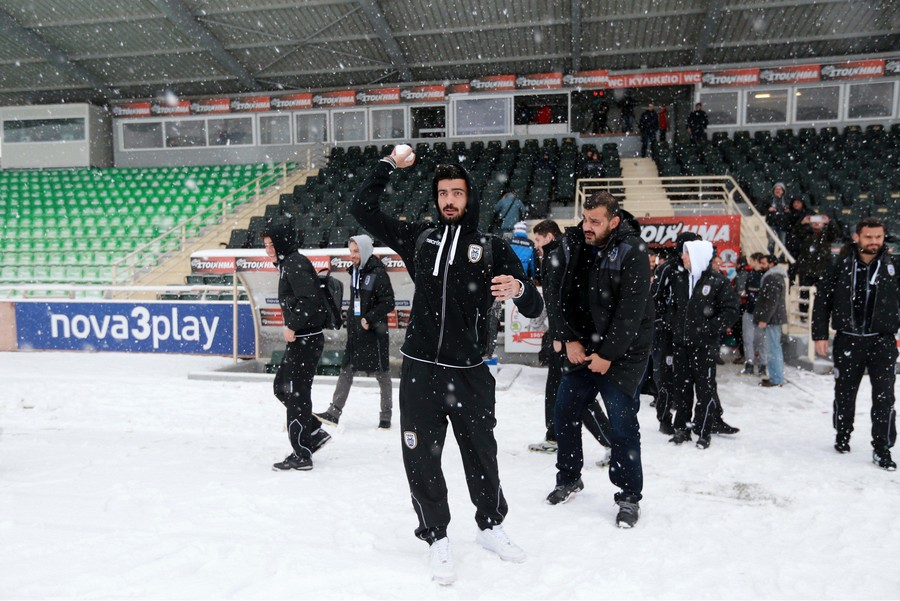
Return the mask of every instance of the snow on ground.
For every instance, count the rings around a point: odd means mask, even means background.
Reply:
[[[529,453],[525,446],[543,436],[543,369],[525,368],[510,390],[497,394],[501,478],[510,508],[506,530],[530,554],[525,564],[507,564],[475,545],[475,524],[455,443],[448,438],[443,459],[454,519],[449,528],[459,575],[455,585],[443,588],[429,581],[427,546],[411,535],[416,524],[401,463],[398,415],[391,431],[377,430],[377,388],[355,388],[332,442],[316,455],[313,472],[274,473],[269,466],[289,453],[282,408],[267,385],[187,380],[187,374],[227,365],[222,358],[74,353],[2,353],[0,361],[0,599],[216,599],[220,598],[531,599],[657,598],[726,599],[897,598],[900,594],[899,474],[879,470],[870,462],[868,381],[861,388],[852,454],[840,456],[832,450],[831,378],[789,369],[784,389],[762,390],[755,379],[737,377],[737,366],[720,367],[720,392],[729,422],[743,429],[735,438],[715,437],[709,451],[667,444],[646,401],[641,410],[645,487],[641,521],[633,531],[615,529],[613,492],[606,470],[592,465],[601,453],[595,442],[586,440],[585,492],[554,508],[543,501],[554,485],[554,456]],[[314,386],[315,410],[326,408],[333,387]]]

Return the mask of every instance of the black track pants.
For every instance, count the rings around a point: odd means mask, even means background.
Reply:
[[[696,390],[696,406],[693,410],[694,431],[701,437],[710,435],[713,421],[721,418],[722,412],[717,393],[715,358],[718,352],[717,346],[683,346],[675,344],[673,348],[674,378],[675,384],[675,406],[676,410],[673,425],[677,429],[687,429],[687,423],[692,421],[692,407]]]
[[[311,454],[310,434],[320,427],[320,423],[312,414],[311,389],[316,368],[323,350],[325,336],[321,334],[299,338],[287,344],[286,351],[275,377],[274,384],[274,395],[285,405],[287,412],[287,427],[290,443],[295,454],[301,457],[309,458]]]

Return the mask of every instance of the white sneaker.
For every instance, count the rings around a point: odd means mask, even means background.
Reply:
[[[528,450],[534,452],[545,453],[552,454],[557,452],[557,442],[545,440],[539,443],[533,443],[528,445]]]
[[[430,561],[432,574],[432,580],[442,585],[450,585],[455,581],[456,577],[451,548],[449,538],[445,536],[431,544],[430,548],[431,552],[431,557]]]
[[[606,447],[604,457],[596,462],[597,467],[604,467],[608,466],[611,462],[611,450]]]
[[[511,542],[501,525],[497,525],[492,528],[479,531],[476,537],[476,542],[486,549],[497,554],[502,560],[518,563],[524,562],[526,558],[524,550]]]

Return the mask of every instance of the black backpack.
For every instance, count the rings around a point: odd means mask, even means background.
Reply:
[[[342,309],[343,291],[344,287],[342,283],[331,275],[329,271],[323,271],[318,274],[319,280],[319,292],[325,308],[326,317],[324,329],[339,330],[343,325]]]

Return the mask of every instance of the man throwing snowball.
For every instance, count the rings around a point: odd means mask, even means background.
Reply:
[[[499,480],[495,434],[495,381],[483,359],[488,345],[488,322],[492,303],[511,299],[525,317],[537,317],[544,306],[540,295],[526,277],[518,259],[507,242],[479,231],[479,194],[466,170],[454,163],[436,166],[431,189],[438,214],[437,222],[407,223],[383,212],[378,205],[394,169],[412,167],[416,158],[409,146],[401,145],[378,162],[355,196],[350,212],[369,233],[397,252],[403,259],[416,287],[404,346],[399,399],[403,458],[418,523],[415,535],[431,545],[432,579],[446,585],[456,578],[447,530],[450,519],[446,485],[441,468],[441,456],[449,419],[461,453],[471,500],[476,507],[477,542],[507,561],[524,562],[525,551],[510,542],[501,525],[508,511]]]

